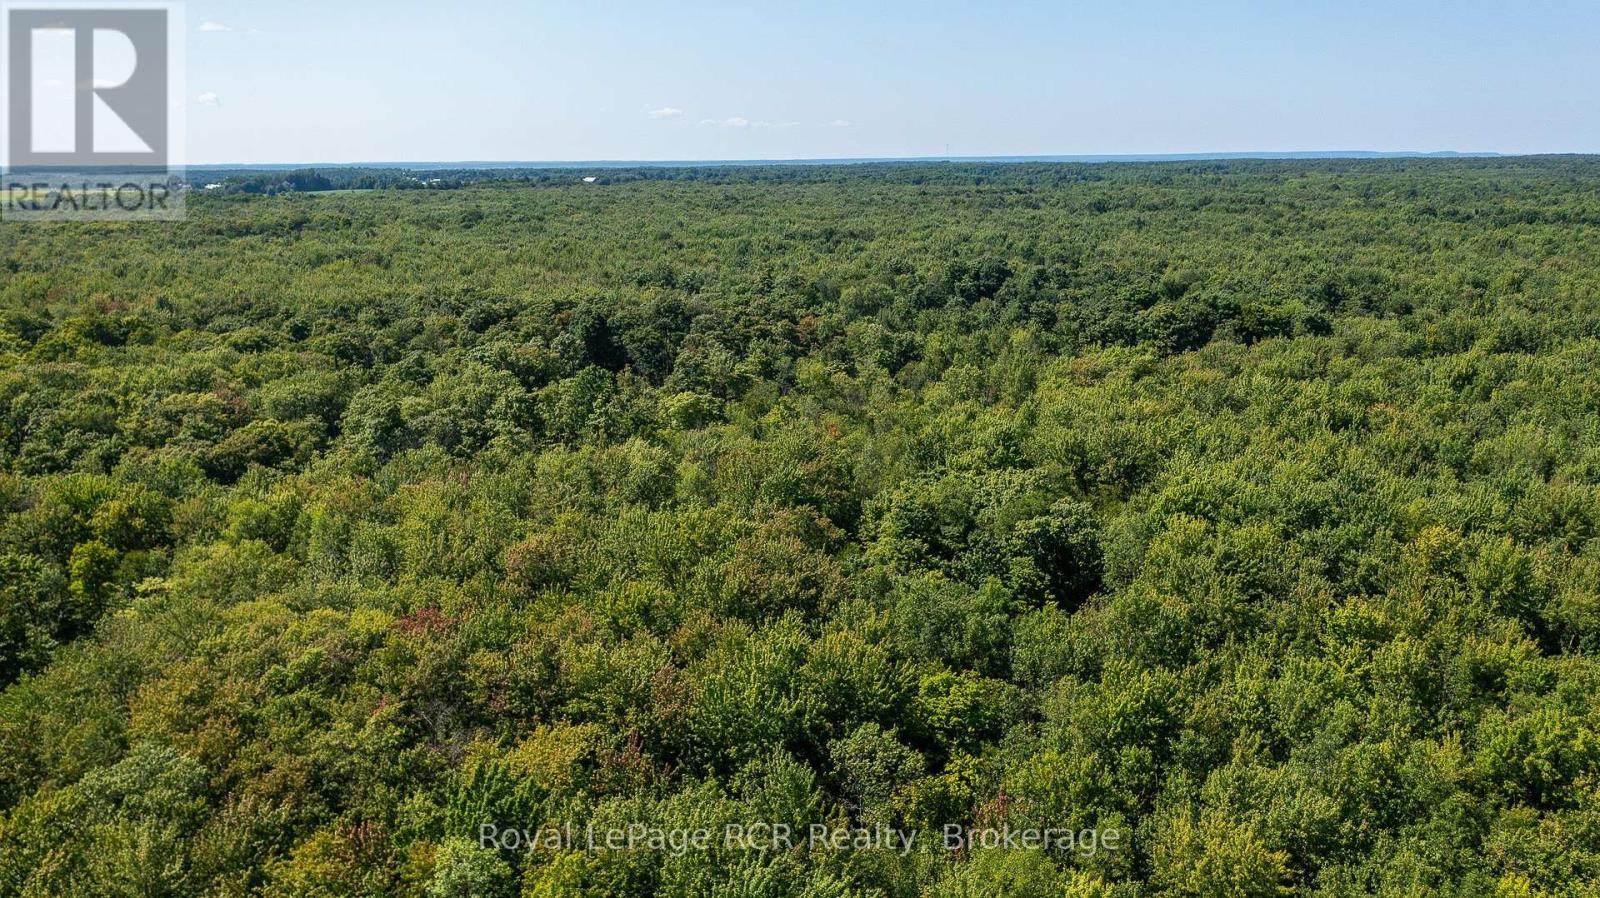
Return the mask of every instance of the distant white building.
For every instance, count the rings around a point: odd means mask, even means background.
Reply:
[[[587,176],[581,179],[585,183],[594,184],[598,179],[594,176]]]
[[[205,185],[204,190],[219,190],[224,188],[224,184],[220,183],[210,183]]]

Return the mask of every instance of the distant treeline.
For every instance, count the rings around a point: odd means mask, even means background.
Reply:
[[[191,173],[189,180],[193,187],[231,193],[270,194],[359,189],[403,189],[454,188],[478,180],[473,172],[416,172],[405,170],[369,168],[329,167],[288,170],[207,170]]]
[[[1231,159],[1119,163],[991,162],[865,162],[849,164],[770,163],[693,166],[654,164],[620,167],[602,163],[591,169],[574,166],[555,167],[418,169],[354,166],[310,167],[290,170],[210,169],[189,172],[190,185],[232,193],[265,194],[361,189],[449,189],[486,184],[564,186],[583,181],[599,186],[636,182],[682,182],[724,184],[815,183],[968,186],[1003,186],[1018,190],[1051,188],[1081,183],[1117,182],[1169,187],[1213,177],[1217,184],[1246,175],[1273,183],[1313,177],[1341,176],[1404,175],[1421,169],[1450,178],[1476,178],[1488,173],[1522,176],[1532,172],[1559,172],[1572,178],[1594,168],[1593,156],[1545,156],[1501,158],[1460,157],[1445,160],[1389,159]]]

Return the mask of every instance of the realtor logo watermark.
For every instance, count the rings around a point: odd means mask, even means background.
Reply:
[[[185,188],[179,151],[184,138],[182,5],[168,2],[96,3],[17,2],[0,3],[0,18],[4,24],[4,97],[3,184],[0,217],[7,221],[175,220],[182,217]]]

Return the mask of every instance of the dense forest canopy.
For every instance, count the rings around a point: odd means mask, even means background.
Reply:
[[[513,173],[449,190],[192,195],[184,224],[27,224],[0,233],[0,896],[948,896],[1597,895],[1600,882],[1600,159],[1544,159],[1063,165],[882,165],[649,171]],[[936,829],[948,824],[1121,832],[1116,848],[663,851],[507,850],[481,845],[480,826],[645,822],[678,828],[758,821]]]

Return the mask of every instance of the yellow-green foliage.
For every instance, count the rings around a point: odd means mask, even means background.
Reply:
[[[434,190],[193,197],[188,221],[170,226],[36,224],[0,230],[0,896],[942,896],[1596,895],[1600,885],[1600,481],[1600,161],[1579,159],[888,167],[617,171],[598,186],[547,173]],[[910,853],[715,848],[691,852],[494,851],[479,844],[479,824],[712,826],[756,820],[933,828]],[[943,825],[1117,831],[1116,849],[943,849]],[[266,192],[327,186],[308,176],[245,185]]]

